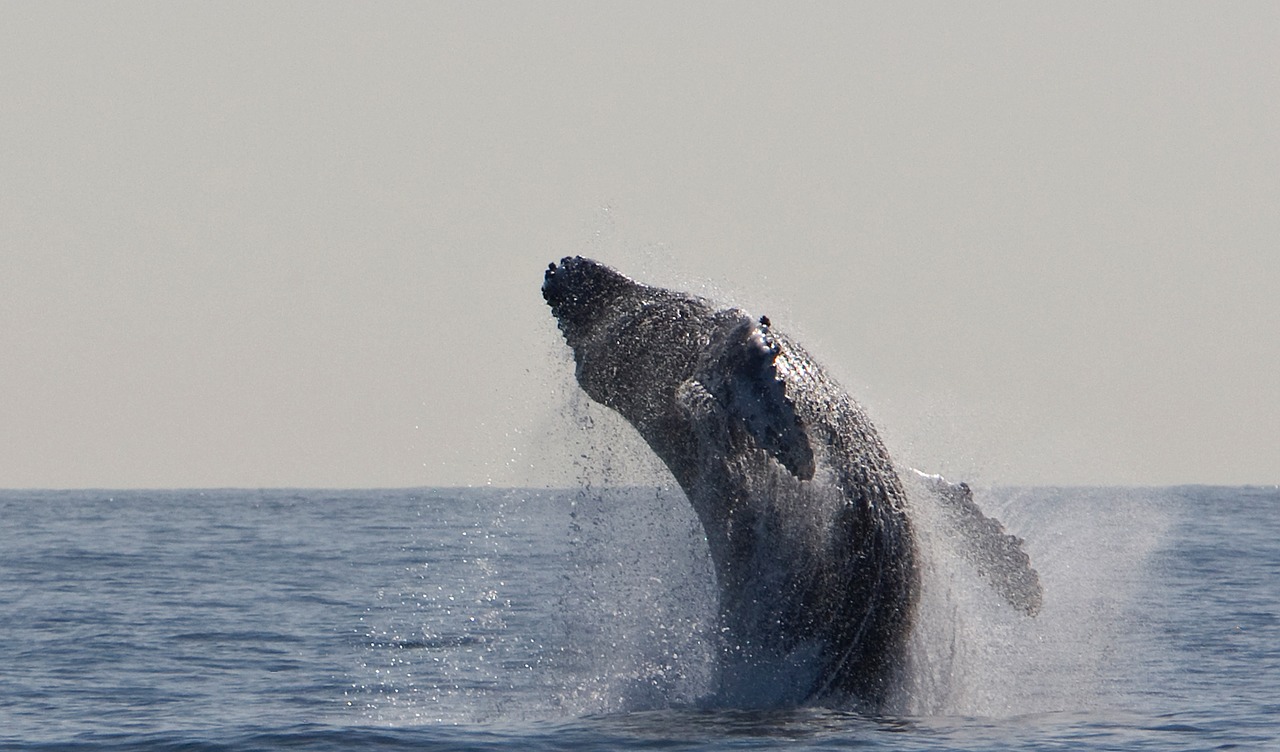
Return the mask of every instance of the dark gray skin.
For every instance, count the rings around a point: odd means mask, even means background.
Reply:
[[[720,698],[731,703],[776,705],[815,702],[879,711],[889,698],[903,660],[919,590],[916,552],[903,486],[877,433],[863,411],[797,343],[741,310],[720,308],[697,296],[641,285],[592,260],[574,257],[549,266],[541,289],[575,358],[577,382],[592,399],[618,412],[636,428],[681,486],[705,529],[720,589],[722,656]]]

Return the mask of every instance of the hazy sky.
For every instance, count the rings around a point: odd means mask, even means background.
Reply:
[[[1280,466],[1280,3],[1245,3],[434,3],[52,3],[0,3],[0,487],[369,486],[562,483],[575,477],[565,433],[572,369],[538,289],[546,263],[567,254],[593,255],[644,281],[687,287],[767,315],[806,344],[864,404],[904,460],[985,483],[1278,483]]]

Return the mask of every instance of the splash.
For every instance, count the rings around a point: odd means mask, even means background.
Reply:
[[[1005,716],[1060,711],[1088,711],[1130,702],[1137,665],[1153,643],[1131,610],[1140,589],[1150,585],[1150,557],[1165,538],[1171,522],[1168,513],[1157,501],[1155,492],[1125,489],[1040,488],[994,490],[978,494],[978,502],[1023,538],[1044,585],[1044,606],[1034,619],[1008,608],[960,555],[952,531],[927,493],[913,487],[910,494],[922,561],[922,594],[898,706],[905,715]]]
[[[716,589],[705,534],[683,494],[674,488],[668,472],[621,418],[574,391],[569,410],[576,426],[574,443],[579,485],[572,502],[566,591],[559,610],[566,615],[564,642],[569,647],[562,670],[568,681],[557,701],[575,715],[656,709],[695,703],[709,691],[715,674]]]

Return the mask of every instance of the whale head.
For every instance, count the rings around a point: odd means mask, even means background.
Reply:
[[[576,256],[563,258],[558,265],[552,261],[545,272],[542,293],[569,345],[575,346],[584,339],[619,299],[641,287],[629,278],[591,259]]]
[[[649,437],[672,430],[671,422],[681,419],[674,409],[674,395],[681,384],[690,376],[713,311],[700,299],[640,284],[594,260],[574,256],[549,265],[544,274],[542,293],[575,359],[575,375],[580,386],[594,400],[616,411]]]
[[[717,307],[697,296],[640,284],[595,261],[579,257],[567,257],[546,269],[542,291],[575,358],[577,382],[592,399],[616,411],[635,426],[678,478],[683,480],[696,471],[691,465],[708,457],[730,458],[740,452],[744,441],[767,452],[799,479],[813,478],[816,460],[803,422],[786,390],[787,363],[778,358],[783,349],[772,333],[767,317],[753,318],[740,309]]]

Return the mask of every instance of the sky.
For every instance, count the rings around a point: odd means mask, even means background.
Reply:
[[[0,3],[0,487],[365,487],[441,485],[563,485],[575,479],[575,401],[571,362],[539,292],[543,268],[563,255],[591,255],[644,282],[682,288],[762,314],[801,341],[866,408],[900,462],[984,484],[1277,484],[1280,472],[1280,3],[1227,3],[594,3],[72,3]],[[641,453],[636,437],[614,430],[598,438]]]

